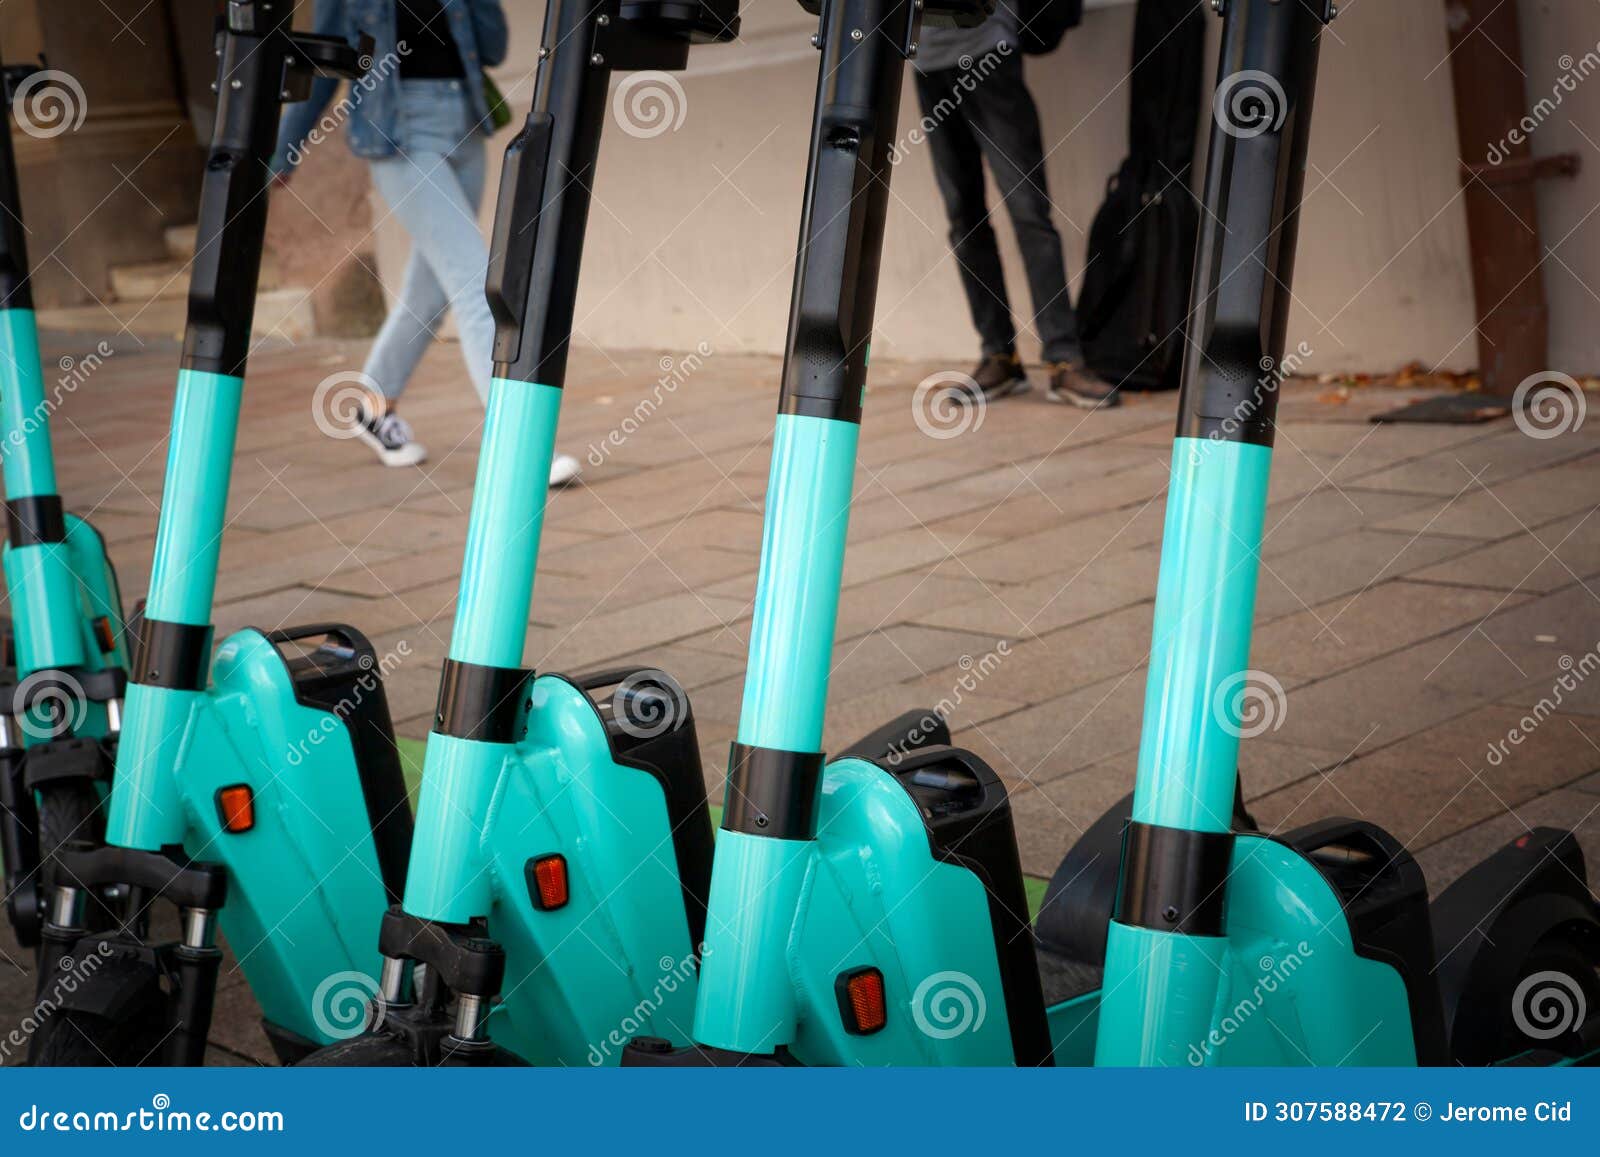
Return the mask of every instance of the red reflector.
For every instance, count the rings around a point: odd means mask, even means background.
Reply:
[[[857,1035],[867,1035],[883,1029],[887,1022],[887,1013],[884,980],[882,973],[877,968],[867,967],[840,975],[836,983],[836,992],[844,1025],[847,1031]]]
[[[93,620],[92,624],[98,645],[102,653],[109,653],[115,650],[116,642],[111,623],[107,616],[101,616]]]
[[[537,908],[547,911],[561,908],[569,902],[570,897],[567,864],[563,855],[555,854],[536,858],[528,869],[530,894]]]
[[[224,831],[234,834],[239,834],[251,830],[255,823],[252,789],[243,783],[222,788],[216,794],[216,801],[219,817]]]

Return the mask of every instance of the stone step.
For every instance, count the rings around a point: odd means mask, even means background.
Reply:
[[[176,260],[183,261],[192,260],[197,246],[197,224],[191,223],[167,228],[164,232],[164,241],[170,257]]]
[[[112,295],[117,300],[131,303],[159,299],[182,298],[187,294],[189,286],[189,260],[173,259],[112,266],[108,271]],[[275,269],[269,263],[264,263],[260,272],[259,289],[265,291],[280,288]]]
[[[186,325],[187,303],[182,296],[156,298],[143,301],[120,301],[38,311],[40,329],[73,333],[116,334],[125,329],[138,338],[181,339]],[[257,298],[253,331],[256,337],[274,336],[296,341],[311,337],[315,331],[311,300],[303,289],[265,289]]]

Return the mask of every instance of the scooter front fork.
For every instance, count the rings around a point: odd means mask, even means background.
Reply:
[[[482,921],[456,925],[418,919],[395,905],[385,915],[380,932],[381,969],[378,992],[369,1008],[368,1031],[383,1031],[405,1041],[418,1065],[499,1065],[516,1062],[512,1055],[490,1043],[487,1027],[488,1011],[503,986],[506,956],[500,945],[488,938]],[[454,1009],[448,1007],[453,995]]]

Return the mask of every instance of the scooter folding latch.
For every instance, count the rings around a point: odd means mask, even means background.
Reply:
[[[920,32],[926,0],[907,0],[904,6],[905,12],[905,24],[898,48],[907,60],[913,60],[917,57]]]
[[[593,67],[624,71],[652,70],[657,71],[680,71],[686,67],[690,45],[689,38],[665,33],[639,21],[620,18],[615,10],[598,12],[595,16],[589,63]]]

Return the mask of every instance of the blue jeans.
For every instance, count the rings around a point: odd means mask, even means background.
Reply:
[[[398,296],[368,356],[365,371],[389,400],[398,399],[435,334],[447,308],[453,311],[468,372],[481,400],[486,400],[492,371],[494,326],[484,292],[489,250],[478,225],[477,212],[484,191],[486,154],[484,137],[475,131],[463,80],[404,80],[401,91],[400,115],[404,120],[406,146],[403,153],[370,161],[374,187],[412,239],[412,248]]]

